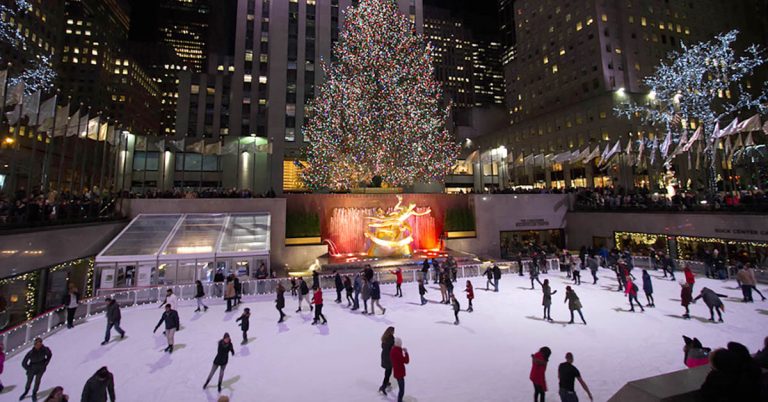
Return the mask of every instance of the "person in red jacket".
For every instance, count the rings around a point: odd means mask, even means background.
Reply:
[[[692,294],[692,289],[688,283],[681,283],[681,304],[685,309],[685,313],[683,316],[684,319],[690,319],[689,306],[693,299]]]
[[[628,297],[631,308],[630,311],[634,312],[635,310],[634,306],[633,301],[637,303],[640,308],[642,312],[644,312],[644,308],[637,298],[638,287],[632,280],[628,274],[625,281],[626,284],[625,289],[625,293]]]
[[[693,293],[694,286],[695,282],[695,278],[690,266],[686,265],[684,269],[685,280],[688,285],[689,285],[691,293]]]
[[[534,402],[545,402],[545,394],[547,391],[546,379],[545,374],[548,361],[551,354],[551,349],[547,347],[542,347],[538,352],[532,355],[532,366],[529,378],[532,382],[534,386]]]
[[[407,349],[402,347],[402,340],[396,336],[394,345],[390,350],[390,358],[392,366],[393,376],[397,381],[399,389],[397,402],[402,402],[404,395],[404,378],[406,374],[405,365],[409,363],[409,355]]]
[[[396,292],[395,297],[403,297],[401,286],[403,282],[403,276],[402,269],[398,268],[394,271],[390,271],[390,273],[394,274],[396,277]]]
[[[474,298],[474,294],[472,282],[468,280],[467,279],[465,292],[467,293],[468,305],[467,313],[468,312],[473,312],[473,307],[472,302]]]
[[[322,289],[318,286],[314,286],[314,292],[312,300],[312,304],[315,306],[314,311],[315,315],[313,320],[312,325],[317,325],[321,317],[323,321],[322,324],[324,325],[328,323],[325,317],[322,312],[323,302]]]

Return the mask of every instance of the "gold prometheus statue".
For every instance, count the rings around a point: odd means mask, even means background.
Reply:
[[[397,195],[398,202],[390,213],[386,213],[381,208],[377,209],[376,216],[368,217],[369,223],[367,224],[368,230],[365,234],[366,238],[370,239],[371,244],[367,252],[368,256],[384,257],[389,256],[411,256],[411,244],[414,240],[412,227],[406,221],[412,216],[422,216],[431,213],[431,209],[429,208],[422,212],[415,212],[416,205],[412,203],[405,207],[401,206],[402,202],[402,196]]]

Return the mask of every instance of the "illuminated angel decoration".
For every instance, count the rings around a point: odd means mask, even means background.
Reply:
[[[383,257],[388,256],[411,256],[411,244],[414,240],[412,227],[406,221],[412,216],[422,216],[430,214],[432,209],[428,208],[424,211],[420,212],[415,211],[416,205],[412,203],[405,207],[402,206],[402,196],[397,195],[398,202],[390,213],[385,213],[382,209],[378,209],[376,216],[369,217],[368,230],[365,234],[366,238],[370,239],[371,244],[367,252],[369,256]]]

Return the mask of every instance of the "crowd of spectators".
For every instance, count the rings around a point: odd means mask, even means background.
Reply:
[[[176,188],[168,190],[162,190],[152,189],[144,191],[125,191],[120,195],[123,198],[160,199],[184,199],[207,198],[275,198],[275,192],[271,189],[264,193],[255,193],[248,189],[224,188],[209,188],[197,190],[187,190]]]
[[[683,191],[675,192],[671,197],[666,194],[651,192],[643,188],[629,190],[608,188],[598,188],[594,189],[582,189],[575,193],[575,210],[619,210],[642,211],[646,210],[661,211],[713,211],[722,210],[751,212],[768,211],[768,196],[765,192],[758,190],[750,190],[719,192],[710,198],[706,192]]]
[[[97,188],[89,189],[80,194],[65,192],[50,191],[46,193],[36,190],[28,192],[23,188],[21,188],[10,197],[0,194],[0,227],[5,229],[32,226],[37,226],[85,222],[113,218],[115,211],[115,197],[108,192],[102,191]]]

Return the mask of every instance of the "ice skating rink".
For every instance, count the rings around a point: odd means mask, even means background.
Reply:
[[[553,295],[552,323],[542,321],[541,290],[531,291],[528,276],[504,275],[498,293],[484,291],[485,278],[472,278],[476,294],[473,313],[460,312],[461,325],[454,326],[452,307],[433,302],[440,297],[438,286],[429,284],[427,297],[432,302],[421,307],[415,284],[404,284],[404,298],[394,298],[394,285],[382,285],[382,304],[387,310],[385,315],[365,316],[334,302],[335,291],[324,291],[327,326],[312,326],[310,312],[294,313],[298,301],[286,293],[287,322],[278,325],[272,297],[249,298],[235,311],[225,314],[222,300],[206,300],[211,307],[206,313],[195,313],[195,300],[183,301],[179,310],[182,328],[177,334],[174,354],[163,353],[167,342],[161,332],[151,333],[162,312],[156,305],[122,309],[122,326],[128,333],[123,341],[113,332],[112,342],[100,347],[106,329],[103,315],[44,340],[54,354],[41,385],[40,401],[53,386],[62,385],[72,400],[79,400],[85,381],[104,364],[115,374],[118,401],[215,401],[218,396],[214,383],[204,391],[202,387],[216,352],[216,344],[224,332],[230,332],[237,352],[227,365],[223,393],[238,401],[396,401],[396,381],[388,397],[376,393],[384,374],[380,364],[380,336],[387,326],[394,326],[411,356],[406,378],[406,401],[529,401],[533,388],[528,378],[532,354],[544,345],[554,350],[547,369],[548,399],[557,400],[557,367],[567,351],[575,354],[575,363],[598,401],[605,401],[627,381],[683,368],[682,335],[699,338],[706,347],[722,347],[730,340],[742,342],[754,353],[768,334],[768,302],[743,303],[735,283],[696,278],[695,296],[704,285],[728,296],[723,324],[707,322],[708,310],[701,300],[691,306],[692,320],[682,320],[678,283],[659,279],[662,273],[651,271],[657,308],[631,314],[624,292],[617,292],[613,272],[602,269],[600,282],[593,286],[588,271],[583,271],[584,284],[575,287],[584,307],[583,312],[589,325],[567,325],[569,314],[563,299],[568,279],[560,272],[546,274],[557,294]],[[7,388],[0,396],[1,401],[16,400],[22,394],[25,377],[20,364],[24,352],[6,361],[2,381]],[[251,326],[248,345],[240,345],[241,333],[235,321],[244,307],[251,307]],[[463,279],[455,287],[463,311],[467,308]],[[641,289],[640,270],[633,270]],[[577,383],[579,398],[588,399]]]

